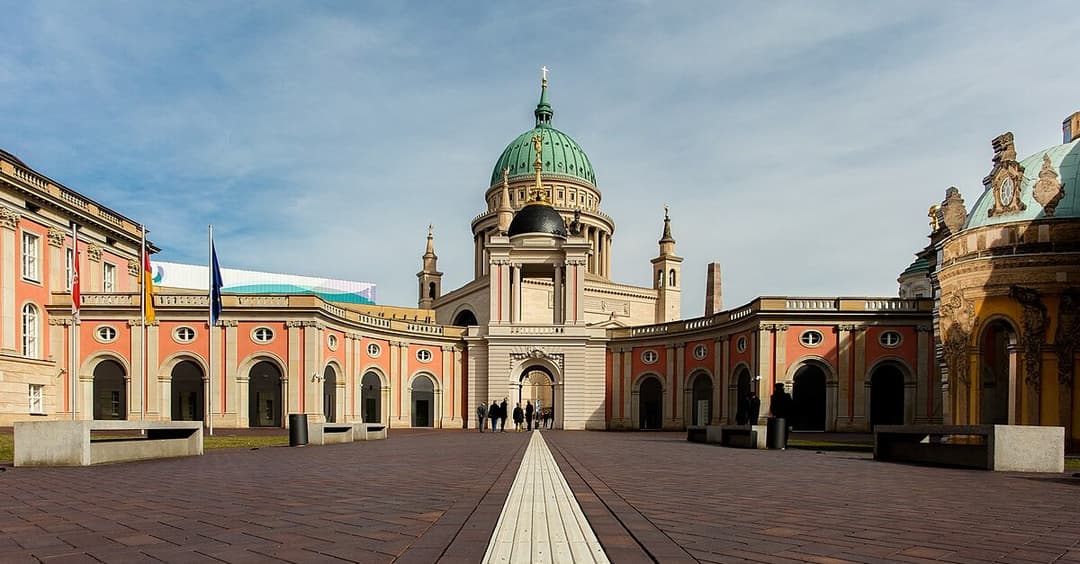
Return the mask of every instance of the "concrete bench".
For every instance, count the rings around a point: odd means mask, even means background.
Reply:
[[[998,471],[1046,472],[1064,472],[1064,427],[1008,425],[878,425],[874,431],[874,456],[876,460],[919,463],[987,469]]]
[[[359,441],[387,439],[387,430],[385,425],[376,423],[356,423],[354,427],[354,440]]]
[[[321,445],[350,443],[354,441],[354,431],[355,425],[350,423],[309,422],[308,427],[308,440],[310,445]]]
[[[719,426],[687,426],[687,440],[691,442],[697,442],[715,444],[719,444],[723,446],[762,449],[766,448],[766,427],[761,425],[723,425]]]
[[[82,466],[149,459],[199,455],[203,455],[203,441],[202,422],[98,421],[23,421],[14,423],[14,466]],[[104,436],[100,433],[113,433],[113,436]]]

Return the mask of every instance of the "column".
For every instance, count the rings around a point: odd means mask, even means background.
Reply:
[[[521,287],[521,267],[520,263],[515,263],[510,265],[512,275],[511,288],[511,309],[512,321],[515,323],[520,323],[522,319],[522,314],[521,310],[523,301]]]
[[[463,372],[462,367],[463,349],[455,345],[452,349],[453,356],[452,361],[453,380],[452,417],[455,424],[466,428],[468,419],[470,415],[469,406],[464,400]]]
[[[862,406],[861,410],[857,409],[854,419],[855,429],[866,432],[870,430],[867,417],[870,411],[869,402],[870,395],[868,390],[871,383],[866,372],[866,328],[862,326],[856,326],[852,333],[854,340],[853,346],[854,358],[854,376],[856,380],[855,390],[855,406]],[[827,418],[826,430],[835,430],[835,427],[829,429],[829,421]]]
[[[775,324],[760,324],[757,333],[757,356],[755,365],[757,372],[753,377],[758,379],[755,388],[760,402],[759,420],[751,423],[757,425],[769,412],[769,396],[768,389],[774,377],[772,359],[772,341]]]
[[[15,292],[16,282],[16,273],[19,269],[18,258],[15,254],[17,225],[21,218],[21,214],[14,209],[0,204],[0,268],[0,315],[0,324],[2,324],[2,338],[0,338],[0,350],[10,353],[14,353],[19,349],[16,340],[16,329],[19,318],[17,312]]]
[[[567,296],[567,300],[571,303],[573,310],[572,322],[575,324],[584,324],[584,297],[585,261],[578,259],[572,265],[572,275],[574,279],[573,286],[573,293]]]
[[[605,276],[611,278],[611,256],[612,244],[611,233],[606,238],[606,257]]]
[[[441,404],[441,418],[437,426],[445,428],[452,426],[455,419],[456,410],[454,405],[455,397],[457,390],[454,385],[453,376],[453,368],[452,364],[454,347],[449,345],[443,345],[440,347],[442,360],[439,381],[441,383],[438,387],[441,392],[441,397],[436,397],[436,402]]]
[[[50,316],[48,320],[48,328],[49,350],[53,352],[57,361],[59,375],[56,387],[57,392],[53,394],[56,399],[54,410],[59,414],[67,414],[66,419],[70,419],[71,411],[70,390],[72,385],[70,372],[71,367],[70,346],[70,335],[68,331],[71,325],[71,319],[54,316]]]
[[[304,321],[303,341],[304,355],[302,381],[302,386],[305,390],[303,412],[308,414],[309,421],[314,417],[314,421],[324,421],[323,400],[323,384],[322,357],[323,351],[322,328],[320,323],[316,321]]]
[[[304,413],[301,395],[304,387],[301,360],[302,356],[302,322],[297,320],[285,322],[288,329],[288,361],[286,378],[296,384],[296,394],[288,393],[291,387],[285,384],[287,413]]]
[[[689,417],[688,413],[693,413],[688,404],[689,400],[687,393],[688,389],[685,380],[685,343],[680,343],[674,348],[675,360],[675,370],[674,385],[676,393],[675,412],[672,417],[676,422],[681,421],[684,426],[689,423]]]
[[[129,360],[130,372],[127,376],[128,385],[127,412],[128,410],[127,420],[140,420],[144,419],[145,406],[144,401],[143,368],[145,357],[143,350],[143,324],[141,319],[129,319],[127,323],[130,334],[130,343]]]
[[[852,371],[852,342],[851,333],[855,326],[850,324],[842,324],[837,326],[838,340],[838,361],[835,382],[830,379],[826,381],[827,424],[832,414],[836,414],[836,418],[840,420],[838,426],[846,430],[852,427],[854,419],[854,379]],[[835,388],[836,394],[832,393]]]
[[[633,428],[632,406],[631,401],[634,394],[633,386],[632,359],[632,348],[627,347],[622,350],[622,373],[621,378],[624,391],[622,400],[623,408],[622,413],[627,426]]]
[[[159,344],[160,324],[156,320],[148,324],[146,334],[147,341],[146,348],[146,376],[145,383],[147,387],[146,396],[148,418],[162,420],[171,419],[171,408],[168,412],[154,406],[164,406],[159,375]]]
[[[410,402],[411,394],[408,388],[408,381],[409,373],[408,369],[409,355],[409,350],[408,343],[403,341],[399,341],[396,343],[399,350],[397,357],[399,365],[397,372],[398,376],[396,389],[397,393],[397,404],[396,406],[399,426],[410,426],[411,422],[411,407]]]
[[[563,265],[557,263],[554,268],[553,287],[554,287],[553,310],[553,324],[564,324],[564,313],[565,309],[563,303],[564,288],[563,269]]]
[[[786,351],[787,333],[789,326],[786,324],[777,324],[775,335],[775,355],[773,386],[777,383],[784,383],[786,388],[790,387],[790,383],[785,381],[787,369],[786,356]],[[772,387],[770,387],[763,399],[763,405],[768,401],[771,411],[771,403]]]
[[[714,363],[713,370],[714,378],[713,405],[710,425],[719,425],[727,422],[727,405],[723,396],[731,378],[728,373],[728,349],[729,337],[725,335],[714,341],[713,354]]]
[[[225,338],[224,351],[224,367],[221,371],[226,395],[223,399],[226,401],[224,411],[232,417],[235,425],[239,426],[240,413],[246,411],[247,403],[240,401],[241,387],[238,380],[238,321],[233,318],[220,321],[224,327]]]
[[[612,351],[612,377],[611,375],[612,387],[611,401],[612,409],[612,420],[610,426],[612,430],[618,429],[622,429],[622,398],[623,388],[621,380],[621,348],[614,348]]]
[[[482,261],[482,256],[480,242],[480,235],[474,235],[474,279],[479,279],[482,275],[483,270]]]

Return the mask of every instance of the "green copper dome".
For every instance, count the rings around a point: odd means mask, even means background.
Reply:
[[[929,260],[925,258],[919,257],[901,273],[901,277],[911,274],[920,273],[928,273],[930,269]]]
[[[495,164],[491,178],[491,186],[495,186],[502,181],[503,170],[509,168],[509,179],[531,177],[535,174],[534,165],[536,157],[533,141],[534,136],[539,135],[543,136],[542,149],[542,164],[541,171],[544,176],[562,176],[586,182],[592,186],[596,186],[595,172],[586,154],[572,138],[551,126],[553,112],[547,99],[546,84],[542,89],[541,98],[534,113],[536,117],[536,126],[520,135],[506,147]]]
[[[1027,207],[1022,211],[991,216],[987,213],[996,202],[992,190],[986,188],[972,208],[965,229],[989,225],[1048,218],[1076,219],[1080,217],[1080,145],[1080,140],[1075,140],[1068,143],[1054,146],[1036,153],[1019,162],[1024,169],[1024,177],[1018,192],[1018,197]],[[1040,171],[1059,182],[1063,187],[1063,194],[1052,215],[1047,213],[1043,206],[1035,198],[1034,191],[1036,184],[1040,179]],[[1043,172],[1045,155],[1048,170]]]

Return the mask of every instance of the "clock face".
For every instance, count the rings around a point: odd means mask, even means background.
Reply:
[[[1011,204],[1015,196],[1015,190],[1013,181],[1011,178],[1007,178],[1001,183],[1000,190],[1000,195],[1002,204],[1007,206]]]

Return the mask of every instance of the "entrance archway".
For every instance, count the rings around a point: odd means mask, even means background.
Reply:
[[[981,424],[1009,424],[1010,384],[1016,382],[1017,352],[1016,354],[1017,333],[1008,322],[999,319],[990,323],[983,332],[980,341],[980,355],[979,420]]]
[[[729,403],[729,418],[733,418],[730,422],[737,424],[747,424],[749,417],[749,408],[748,397],[752,390],[752,380],[749,369],[745,365],[741,365],[736,371],[733,380],[734,389],[729,389],[730,394]]]
[[[414,427],[434,427],[434,383],[430,378],[425,375],[419,375],[412,381],[411,392],[411,398],[412,418],[411,425]]]
[[[453,326],[465,327],[479,325],[475,314],[470,310],[466,309],[459,312],[455,317],[452,323]]]
[[[171,418],[175,421],[204,421],[204,374],[202,368],[196,362],[185,360],[175,365],[171,372]]]
[[[527,403],[533,403],[534,409],[539,409],[534,416],[540,418],[540,414],[547,412],[554,413],[554,379],[546,367],[538,366],[530,366],[524,370],[519,381],[519,389],[518,400],[524,410]]]
[[[878,425],[899,425],[904,424],[904,373],[898,365],[892,362],[887,362],[875,368],[870,377],[870,421],[871,427]]]
[[[799,368],[795,373],[793,380],[793,396],[794,428],[798,430],[821,431],[826,430],[826,373],[818,364],[808,363]]]
[[[693,425],[708,425],[712,417],[712,403],[713,385],[711,377],[707,374],[703,372],[698,372],[692,381],[691,408],[692,417],[690,423]]]
[[[368,371],[363,376],[361,380],[361,396],[362,418],[365,423],[381,423],[381,391],[382,385],[381,380],[378,374],[372,371]]]
[[[260,361],[252,367],[249,373],[249,427],[282,427],[282,373],[275,363],[268,361]]]
[[[95,420],[122,420],[127,419],[127,397],[125,372],[123,367],[117,362],[113,360],[103,360],[95,366],[93,373],[93,416]]]
[[[337,396],[336,392],[337,386],[337,382],[336,371],[332,365],[327,365],[324,370],[323,381],[323,409],[326,422],[336,422],[336,402]]]
[[[639,430],[656,430],[662,428],[663,404],[662,406],[663,390],[660,380],[654,376],[649,376],[641,381],[639,391]]]

